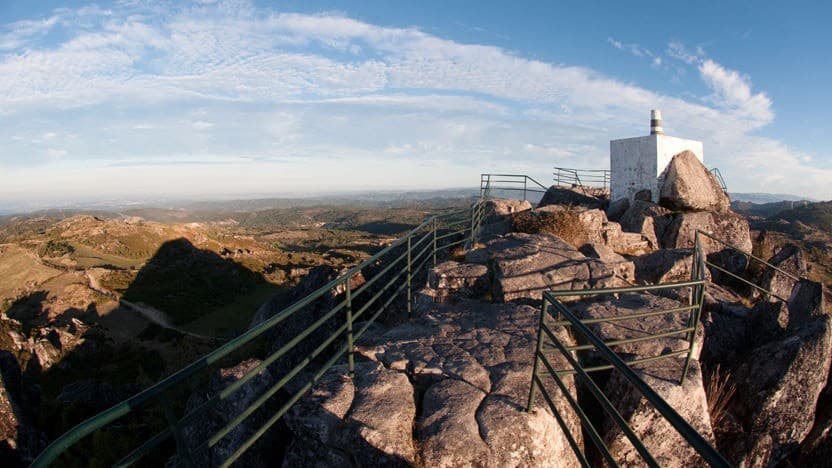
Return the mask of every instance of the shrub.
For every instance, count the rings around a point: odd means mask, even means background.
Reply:
[[[49,240],[39,248],[39,255],[43,257],[58,257],[70,254],[75,251],[74,247],[65,241]]]

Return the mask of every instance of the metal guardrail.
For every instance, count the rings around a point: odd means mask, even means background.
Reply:
[[[287,412],[334,365],[346,355],[351,376],[354,371],[354,343],[391,303],[406,293],[408,315],[412,314],[412,285],[414,276],[419,275],[431,260],[436,264],[438,252],[476,241],[483,214],[483,201],[478,201],[471,208],[429,218],[387,247],[304,298],[153,386],[81,423],[52,442],[33,462],[34,467],[48,466],[75,447],[75,457],[87,459],[92,456],[84,447],[76,448],[76,444],[100,431],[125,431],[131,417],[139,418],[149,438],[128,448],[129,453],[113,455],[96,453],[98,457],[122,457],[116,461],[106,460],[107,465],[127,466],[143,461],[150,454],[157,456],[173,439],[178,462],[188,466],[197,464],[194,460],[212,448],[267,403],[278,405],[265,422],[239,446],[220,466],[228,466],[235,462]],[[242,377],[193,409],[187,409],[184,401],[206,380],[209,373],[223,364],[239,364],[235,351],[246,352],[250,358],[255,341],[328,294],[335,296],[338,303],[304,330],[266,357]],[[219,430],[204,440],[189,440],[184,432],[220,402],[226,400],[248,382],[283,357],[325,324],[340,321],[336,330],[323,339],[311,353],[288,364],[291,370],[275,379],[265,391]],[[383,268],[353,290],[352,279],[368,267],[378,266],[380,261]],[[289,381],[298,382],[298,389],[287,393]],[[354,327],[359,319],[365,323],[358,331]],[[170,459],[171,454],[160,460],[162,465]]]
[[[558,167],[554,167],[553,177],[555,184],[561,186],[577,186],[586,187],[584,186],[599,187],[605,189],[609,188],[610,184],[610,170],[600,169],[595,170],[589,169],[578,169]]]
[[[697,229],[695,233],[696,245],[700,247],[700,236],[704,237],[744,256],[748,258],[750,264],[755,262],[782,274],[786,277],[790,279],[795,283],[799,282],[801,278],[758,257],[749,252],[747,252],[732,244],[718,238],[710,233]],[[704,265],[743,283],[767,295],[775,298],[787,304],[789,299],[781,297],[769,290],[761,286],[726,269],[721,266],[709,261],[705,257]]]
[[[548,188],[528,175],[520,174],[481,174],[480,195],[481,199],[492,198],[495,192],[522,192],[522,199],[525,201],[530,193],[535,193],[544,194]]]
[[[584,451],[577,442],[556,406],[541,377],[550,377],[556,384],[564,398],[577,415],[585,432],[610,466],[619,466],[598,431],[581,406],[570,393],[562,377],[574,374],[629,440],[648,466],[659,466],[650,452],[589,373],[612,369],[620,373],[678,432],[710,466],[731,466],[708,441],[691,426],[641,378],[629,366],[686,355],[679,383],[684,382],[692,357],[695,332],[698,325],[704,296],[704,256],[697,242],[691,281],[668,284],[587,290],[557,291],[546,291],[543,295],[533,371],[527,407],[527,411],[532,411],[537,389],[541,393],[557,420],[569,444],[583,466],[591,466]],[[671,309],[636,313],[603,318],[581,319],[557,299],[563,296],[582,296],[656,291],[688,287],[690,292],[688,305]],[[661,315],[679,314],[688,312],[687,327],[632,338],[605,342],[589,328],[590,324],[609,323]],[[609,347],[680,335],[684,335],[689,343],[687,349],[624,361]],[[580,335],[580,342],[588,344],[570,345],[562,342],[552,328],[559,326],[565,327]],[[581,351],[593,351],[608,363],[586,368],[574,354]],[[556,369],[544,352],[544,347],[559,352],[570,365],[571,369]]]
[[[719,169],[715,167],[709,170],[714,176],[717,180],[721,187],[723,191],[727,193],[727,186],[725,181]]]

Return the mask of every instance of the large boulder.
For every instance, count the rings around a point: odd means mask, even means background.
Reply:
[[[493,198],[485,201],[483,207],[483,218],[486,224],[492,222],[502,219],[507,216],[523,211],[530,210],[532,206],[529,201],[523,200]]]
[[[485,293],[490,285],[490,277],[488,268],[484,265],[473,263],[464,263],[452,261],[445,261],[428,271],[428,286],[436,292],[436,300],[443,301],[452,294],[460,293],[470,297],[476,297]]]
[[[595,258],[612,267],[617,278],[626,283],[634,283],[636,279],[634,262],[629,260],[616,252],[610,247],[605,244],[586,244],[578,250],[589,258]]]
[[[699,160],[694,153],[686,150],[673,157],[660,177],[659,196],[662,205],[674,210],[709,211],[726,211],[730,209],[730,200],[714,176]]]
[[[504,237],[488,242],[485,247],[486,254],[493,275],[491,291],[494,299],[503,302],[521,298],[529,298],[539,300],[543,291],[550,290],[562,290],[585,289],[595,287],[611,287],[621,284],[616,278],[612,267],[596,259],[587,258],[574,247],[554,235],[513,233]]]
[[[286,422],[294,437],[283,462],[283,466],[348,466],[356,463],[360,466],[412,466],[416,459],[416,449],[413,443],[412,432],[416,411],[413,395],[414,389],[404,373],[387,369],[378,362],[361,362],[356,364],[355,377],[350,380],[346,366],[336,366],[326,373],[316,387],[287,413]]]
[[[619,221],[623,230],[629,232],[640,233],[649,241],[651,249],[658,249],[661,247],[659,242],[672,219],[670,211],[664,208],[659,205],[644,201],[635,201],[622,216]]]
[[[552,186],[546,192],[538,204],[538,208],[553,205],[560,205],[577,207],[581,207],[589,209],[598,209],[603,208],[604,203],[601,199],[585,194],[580,187],[569,188],[561,186]]]
[[[745,431],[727,441],[728,451],[736,463],[744,463],[748,466],[773,466],[793,453],[812,428],[818,398],[827,382],[832,351],[832,324],[828,315],[818,315],[804,322],[789,336],[756,348],[743,358],[734,370],[733,377],[736,387],[736,399],[730,410],[743,424]]]
[[[608,219],[612,221],[618,222],[624,214],[630,207],[629,198],[625,197],[616,200],[611,202],[607,208],[606,213]]]
[[[685,467],[698,467],[707,465],[699,455],[642,394],[635,389],[619,372],[613,372],[606,387],[610,400],[624,417],[626,422],[643,442],[660,466]],[[650,387],[711,444],[715,442],[700,366],[698,360],[692,359],[684,383],[679,384],[678,378],[684,363],[684,357],[657,361],[638,366],[635,371]],[[619,427],[607,418],[603,437],[617,463],[622,466],[644,466],[644,461]]]
[[[486,200],[483,207],[483,217],[481,224],[479,235],[479,240],[484,241],[507,234],[512,231],[512,225],[511,218],[514,214],[530,210],[532,206],[528,201],[524,200],[504,199],[497,198]]]
[[[807,263],[803,251],[798,247],[791,243],[787,243],[773,256],[767,262],[786,272],[797,277],[805,277],[807,273]],[[760,281],[760,286],[771,292],[769,299],[773,301],[784,300],[788,299],[796,283],[795,279],[784,273],[769,267],[764,267]]]
[[[693,253],[692,249],[664,249],[640,256],[634,259],[636,277],[639,281],[652,284],[664,283],[690,280],[692,275]],[[711,277],[706,269],[705,274],[706,280]]]
[[[693,248],[695,243],[696,229],[701,230],[746,252],[751,252],[752,246],[749,224],[745,217],[733,212],[728,211],[719,213],[703,212],[690,212],[677,214],[665,231],[662,237],[661,242],[663,248]],[[705,236],[701,236],[702,245],[706,254],[726,250],[726,246],[710,239]]]

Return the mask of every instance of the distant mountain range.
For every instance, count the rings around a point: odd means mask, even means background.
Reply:
[[[748,202],[757,204],[772,203],[783,201],[799,201],[803,200],[814,201],[818,201],[817,199],[795,195],[787,194],[765,193],[739,193],[731,192],[729,194],[732,201],[739,202]]]

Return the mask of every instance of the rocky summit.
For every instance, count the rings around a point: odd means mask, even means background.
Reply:
[[[695,233],[698,228],[749,253],[755,248],[747,220],[729,209],[728,199],[702,164],[684,154],[675,157],[663,179],[661,202],[618,203],[616,221],[608,219],[610,200],[562,187],[552,188],[537,207],[509,200],[488,200],[482,241],[460,257],[436,264],[417,294],[413,319],[391,327],[379,327],[358,342],[355,378],[350,378],[345,365],[335,366],[286,417],[292,439],[283,465],[510,466],[580,466],[557,417],[583,448],[592,445],[590,433],[552,380],[545,382],[558,415],[539,397],[532,412],[524,411],[530,386],[542,292],[663,283],[691,279]],[[686,356],[632,365],[638,375],[731,463],[741,466],[768,466],[819,460],[819,453],[828,453],[832,426],[829,375],[832,330],[820,284],[805,280],[796,282],[776,270],[756,268],[725,244],[703,238],[702,246],[709,261],[720,268],[705,272],[707,283],[701,320],[695,334],[689,368],[683,384],[678,383]],[[625,342],[610,348],[628,360],[687,350],[688,340],[682,335],[642,341],[638,338],[686,326],[689,315],[649,315],[653,312],[686,306],[686,294],[630,294],[561,298],[604,341]],[[705,466],[705,462],[659,412],[616,371],[595,377],[611,403],[662,466]],[[629,466],[643,464],[643,458],[579,380],[567,373],[563,379],[568,396],[585,408],[616,463]],[[772,253],[770,262],[800,276],[807,270],[799,250],[789,245]],[[763,296],[720,270],[729,271],[776,293]],[[553,332],[565,345],[581,344],[574,333],[557,326]],[[543,352],[557,369],[571,368],[562,354],[548,349]],[[592,351],[572,354],[589,366],[600,358]],[[597,320],[632,313],[646,316],[601,324]],[[592,464],[604,464],[598,452],[588,451]]]

